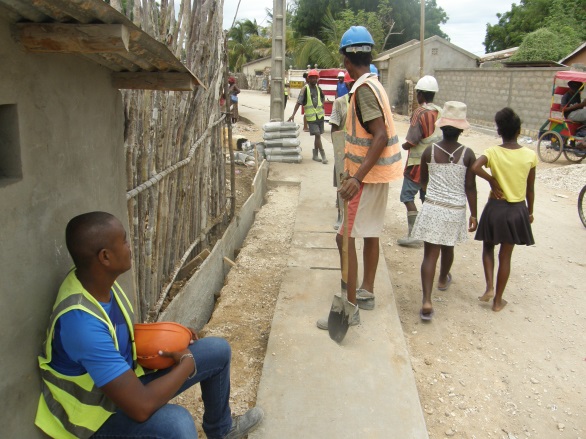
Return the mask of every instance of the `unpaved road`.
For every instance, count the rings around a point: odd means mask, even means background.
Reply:
[[[398,247],[395,240],[406,231],[405,208],[399,201],[401,182],[392,182],[382,245],[412,363],[430,438],[586,438],[586,340],[584,336],[586,307],[583,297],[586,290],[586,230],[579,221],[576,209],[577,192],[586,181],[586,165],[569,167],[563,156],[555,165],[538,164],[534,232],[536,246],[515,248],[511,276],[504,296],[510,303],[501,313],[493,313],[488,304],[478,302],[477,297],[483,292],[484,284],[480,243],[472,240],[456,247],[452,284],[447,292],[433,291],[435,315],[431,323],[422,324],[418,316],[421,300],[419,268],[424,250]],[[228,279],[213,317],[203,330],[204,334],[221,335],[229,340],[233,349],[232,385],[232,408],[238,414],[254,404],[274,308],[291,239],[295,213],[296,195],[293,188],[279,188],[268,193],[268,202],[261,211]],[[471,130],[459,140],[478,154],[499,140],[495,136]],[[201,402],[196,389],[180,398],[179,402],[190,408],[197,421],[201,425]],[[478,179],[479,214],[486,201],[489,185]],[[399,135],[404,136],[407,129],[407,118],[398,116],[395,121]],[[253,141],[261,138],[248,128],[246,134]]]

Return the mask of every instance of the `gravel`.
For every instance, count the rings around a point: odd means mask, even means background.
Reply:
[[[574,164],[558,167],[538,170],[537,175],[538,180],[551,188],[564,190],[573,193],[579,193],[583,186],[586,185],[586,164]]]

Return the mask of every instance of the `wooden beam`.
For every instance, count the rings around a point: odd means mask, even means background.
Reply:
[[[129,31],[124,25],[116,24],[73,24],[51,23],[17,23],[15,28],[16,38],[26,51],[36,53],[73,53],[77,54],[90,53],[127,53],[129,46]]]
[[[135,89],[158,90],[193,91],[199,85],[191,74],[187,72],[112,72],[112,82],[114,87],[120,89]]]

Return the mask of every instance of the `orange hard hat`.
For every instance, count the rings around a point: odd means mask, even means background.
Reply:
[[[344,82],[347,83],[352,82],[353,80],[347,71],[346,73],[345,71],[344,78]]]
[[[318,77],[319,79],[319,72],[315,69],[313,69],[308,72],[308,78],[312,76]]]
[[[171,366],[175,363],[172,358],[159,356],[158,352],[163,351],[170,352],[181,351],[187,348],[192,338],[192,332],[186,327],[174,322],[158,322],[154,323],[143,323],[134,325],[134,333],[137,355],[137,360],[140,365],[149,369],[164,369]]]

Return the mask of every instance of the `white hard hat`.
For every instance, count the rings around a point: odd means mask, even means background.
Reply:
[[[344,73],[343,71],[340,71],[337,76],[338,78],[342,77],[343,78],[345,74]]]
[[[437,81],[434,77],[429,75],[426,75],[421,78],[420,78],[415,87],[415,90],[434,92],[435,93],[439,91],[439,87]]]

